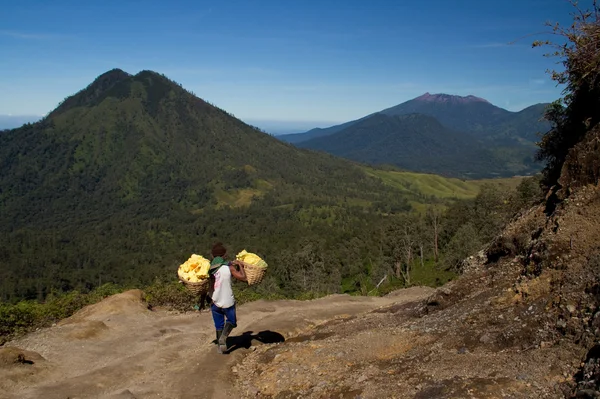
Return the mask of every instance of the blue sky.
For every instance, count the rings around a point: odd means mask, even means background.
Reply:
[[[289,1],[101,1],[21,1],[3,2],[0,17],[0,114],[27,115],[44,115],[56,106],[58,102],[89,84],[95,77],[112,68],[120,68],[130,73],[148,69],[163,73],[203,98],[247,121],[310,125],[346,121],[401,103],[424,93],[474,94],[509,110],[518,110],[535,103],[552,101],[560,96],[560,91],[544,71],[555,66],[556,60],[543,57],[544,50],[530,48],[533,36],[509,43],[526,35],[546,30],[544,21],[570,22],[571,7],[566,0],[455,0]]]

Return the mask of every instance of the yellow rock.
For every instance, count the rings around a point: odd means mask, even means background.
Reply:
[[[242,251],[236,255],[236,259],[244,262],[250,264],[265,268],[269,267],[268,266],[266,262],[256,254],[247,252],[248,251],[244,250]]]
[[[196,254],[192,254],[188,260],[179,266],[178,271],[178,275],[180,279],[187,281],[194,282],[198,282],[205,279],[209,277],[208,275],[208,271],[210,267],[210,261],[205,258],[201,256]]]

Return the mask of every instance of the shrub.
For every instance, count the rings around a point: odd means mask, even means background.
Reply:
[[[188,291],[182,284],[177,281],[168,281],[166,282],[157,280],[150,286],[144,289],[146,296],[146,300],[151,307],[161,306],[180,311],[188,311],[193,310],[195,305],[199,305],[200,298]]]

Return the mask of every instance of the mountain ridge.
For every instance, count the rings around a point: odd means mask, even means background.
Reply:
[[[449,131],[439,134],[451,134],[468,135],[494,156],[496,162],[504,165],[501,175],[506,176],[536,173],[542,167],[535,162],[534,156],[539,132],[546,132],[550,124],[542,119],[547,104],[535,104],[517,112],[512,112],[496,106],[481,98],[470,95],[464,96],[425,93],[419,97],[356,120],[322,129],[313,129],[305,133],[277,136],[278,139],[289,142],[303,148],[313,148],[323,150],[324,137],[335,135],[343,144],[344,138],[337,134],[348,130],[355,134],[352,127],[378,114],[384,114],[390,116],[399,116],[411,114],[421,114],[435,118]],[[423,166],[418,162],[414,164],[401,166],[417,172],[422,171],[444,174],[444,170],[419,169]],[[452,166],[458,168],[460,163],[464,161],[465,156],[456,158]],[[363,158],[351,158],[363,162],[370,162]],[[367,134],[365,131],[365,142],[368,142]],[[331,152],[340,156],[341,152]],[[354,143],[359,144],[355,138]]]
[[[461,96],[442,93],[434,94],[427,93],[402,103],[367,115],[363,117],[340,124],[322,128],[316,128],[300,133],[277,135],[279,139],[293,144],[334,133],[352,125],[353,124],[377,113],[383,113],[393,115],[400,115],[410,113],[421,113],[441,119],[435,113],[422,110],[424,107],[428,107],[434,104],[442,104],[442,106],[450,106],[474,104],[485,109],[493,109],[493,113],[502,120],[511,116],[517,116],[530,109],[544,108],[549,104],[545,103],[537,103],[526,107],[518,111],[510,111],[494,105],[482,98],[471,95]],[[444,123],[444,117],[439,121],[447,127],[467,132],[471,129],[450,123],[448,124]],[[543,110],[540,110],[539,120],[543,117]]]

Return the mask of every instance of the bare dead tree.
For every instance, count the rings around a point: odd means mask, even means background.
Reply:
[[[442,212],[438,208],[430,207],[427,212],[427,216],[431,225],[433,234],[433,249],[434,261],[437,263],[439,260],[439,236],[441,229],[441,220]]]

